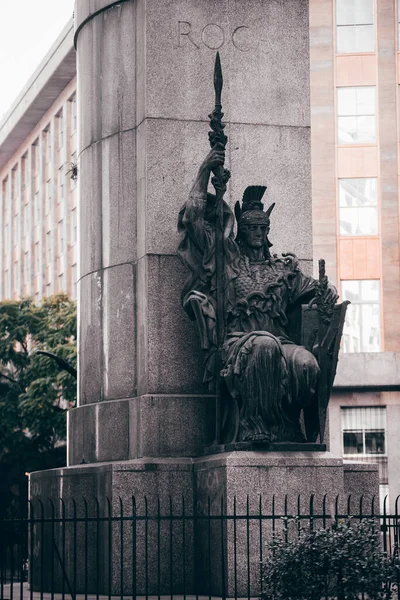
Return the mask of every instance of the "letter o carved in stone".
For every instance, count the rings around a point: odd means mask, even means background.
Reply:
[[[202,31],[201,38],[205,46],[211,49],[216,50],[220,48],[224,44],[225,38],[224,30],[219,25],[212,23],[205,25]]]

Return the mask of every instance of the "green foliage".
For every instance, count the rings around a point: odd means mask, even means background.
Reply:
[[[51,452],[60,460],[59,448],[66,436],[66,409],[74,406],[76,398],[76,382],[70,374],[61,370],[51,358],[37,354],[37,350],[49,351],[75,366],[77,357],[76,344],[76,304],[63,294],[44,299],[38,306],[30,299],[0,302],[0,469],[2,473],[21,473],[45,466],[54,466],[48,457]]]
[[[285,541],[285,536],[276,536],[273,542],[268,545],[268,556],[263,565],[263,600],[319,600],[323,598],[333,598],[339,600],[357,600],[361,597],[372,600],[380,600],[392,597],[392,584],[396,583],[399,569],[398,560],[391,560],[380,550],[379,525],[376,520],[366,520],[356,523],[342,522],[327,529],[303,530],[297,539],[290,542]]]

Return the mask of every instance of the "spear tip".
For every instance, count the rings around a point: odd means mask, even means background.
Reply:
[[[222,71],[219,51],[217,51],[215,60],[214,73],[214,87],[216,95],[216,98],[220,101],[223,82]]]

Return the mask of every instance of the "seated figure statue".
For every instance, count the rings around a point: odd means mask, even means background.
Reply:
[[[315,355],[291,339],[288,317],[294,306],[311,300],[317,292],[319,282],[301,272],[294,254],[285,254],[280,257],[270,254],[270,217],[274,203],[264,212],[262,199],[266,186],[250,186],[245,191],[242,204],[236,203],[237,235],[234,234],[234,215],[224,202],[224,297],[226,332],[220,358],[221,374],[231,397],[237,408],[237,433],[234,441],[297,442],[306,441],[300,425],[300,411],[310,405],[315,396],[320,370]],[[215,196],[207,193],[210,174],[224,163],[224,149],[218,147],[211,150],[202,164],[187,201],[180,213],[178,227],[183,236],[177,253],[191,272],[182,294],[183,305],[190,317],[203,320],[203,340],[202,347],[206,351],[205,370],[205,381],[215,384],[216,326]],[[326,289],[324,301],[334,305],[338,296],[335,288],[329,284]]]

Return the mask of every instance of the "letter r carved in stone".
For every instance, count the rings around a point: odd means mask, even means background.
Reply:
[[[191,34],[192,32],[192,27],[190,22],[184,21],[178,21],[178,47],[182,47],[183,45],[183,40],[185,36],[196,48],[200,48],[200,47],[194,40]]]

